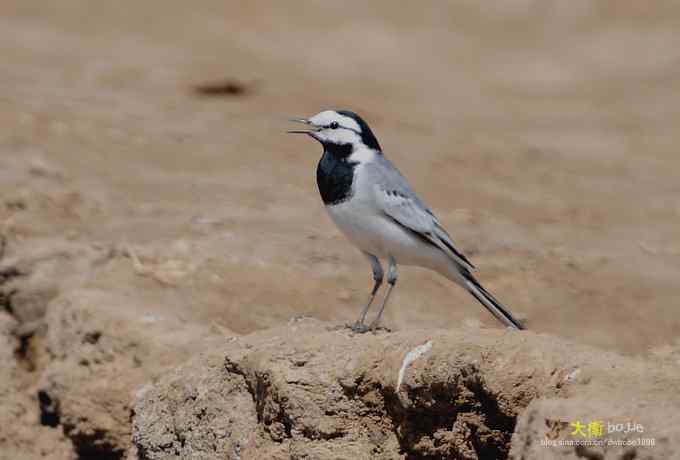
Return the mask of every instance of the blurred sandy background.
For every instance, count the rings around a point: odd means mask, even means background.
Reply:
[[[279,324],[298,314],[341,323],[354,320],[371,284],[369,265],[330,224],[317,193],[314,174],[321,148],[308,139],[284,135],[289,116],[308,116],[327,108],[349,108],[363,115],[373,128],[387,155],[401,168],[478,268],[481,281],[514,311],[529,319],[529,328],[636,355],[674,340],[680,330],[679,299],[680,252],[679,229],[680,6],[677,2],[508,0],[500,2],[456,1],[398,5],[393,2],[174,2],[5,1],[0,16],[0,222],[10,255],[27,246],[70,243],[114,247],[131,256],[109,266],[92,281],[99,287],[123,285],[127,293],[188,318],[242,333]],[[478,321],[493,328],[496,322],[464,292],[431,272],[405,267],[385,318],[390,328],[453,327]],[[137,276],[139,266],[155,268],[154,276]]]

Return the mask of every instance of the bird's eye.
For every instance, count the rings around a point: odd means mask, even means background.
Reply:
[[[336,121],[334,121],[330,123],[329,127],[332,129],[337,129],[339,127],[339,123]]]

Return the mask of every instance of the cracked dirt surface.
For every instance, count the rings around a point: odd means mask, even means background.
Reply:
[[[674,366],[644,362],[534,333],[472,329],[454,330],[416,330],[358,336],[317,320],[305,319],[234,339],[173,370],[137,395],[133,420],[133,441],[142,459],[217,458],[406,459],[537,459],[578,458],[580,447],[546,448],[538,444],[539,439],[569,439],[569,422],[594,410],[605,419],[634,418],[659,437],[654,449],[591,449],[593,455],[614,459],[635,458],[671,458],[679,435],[676,423],[680,400],[669,392],[680,389]],[[399,371],[407,354],[426,340],[432,343],[432,348],[408,365],[400,386]],[[634,391],[639,399],[628,407],[621,407],[621,397]],[[551,423],[559,421],[562,425],[551,431]],[[620,435],[620,439],[634,439],[634,434]]]

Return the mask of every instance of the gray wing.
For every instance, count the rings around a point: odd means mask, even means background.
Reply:
[[[460,265],[470,270],[476,269],[465,255],[456,248],[453,241],[429,208],[421,201],[395,166],[387,159],[380,157],[377,161],[364,165],[374,185],[374,190],[377,204],[387,216],[400,225],[415,233],[422,238],[439,248]]]

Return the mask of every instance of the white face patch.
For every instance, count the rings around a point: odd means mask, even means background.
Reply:
[[[354,146],[358,146],[362,145],[361,139],[360,135],[353,131],[345,128],[340,127],[336,129],[325,129],[314,133],[314,137],[323,142],[330,142],[338,144],[351,144]]]
[[[316,126],[329,126],[333,121],[337,122],[339,126],[347,128],[360,133],[361,129],[358,123],[350,117],[338,113],[332,110],[328,110],[319,113],[308,120]]]
[[[381,154],[379,145],[370,130],[362,120],[358,119],[358,115],[354,115],[349,111],[347,115],[331,110],[325,110],[308,119],[311,128],[308,133],[323,144],[328,149],[330,145],[346,146],[351,145],[351,155],[346,149],[341,150],[345,155],[349,155],[348,160],[357,163],[371,162],[376,156]]]
[[[323,128],[312,136],[323,142],[329,142],[339,144],[352,144],[356,148],[362,144],[361,137],[361,127],[355,120],[332,110],[327,110],[316,115],[309,119],[313,126]],[[335,129],[331,128],[334,124],[338,124]]]

